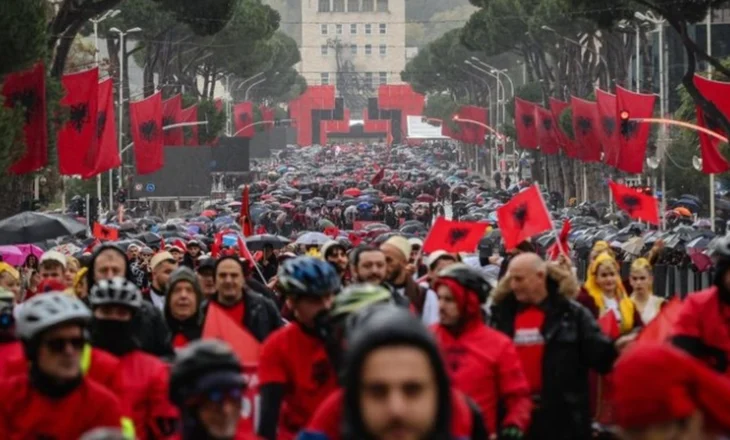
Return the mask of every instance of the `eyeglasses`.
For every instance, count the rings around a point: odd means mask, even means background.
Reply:
[[[63,353],[69,344],[75,350],[79,351],[85,346],[86,340],[82,337],[77,338],[64,338],[50,339],[45,341],[44,344],[51,352],[56,353]]]
[[[208,391],[208,392],[198,396],[198,401],[207,401],[216,404],[221,404],[224,402],[240,403],[242,399],[243,393],[243,388],[229,388],[227,389],[215,389]]]

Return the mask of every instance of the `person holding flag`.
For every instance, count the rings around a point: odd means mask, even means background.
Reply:
[[[326,321],[334,296],[339,293],[341,287],[339,275],[328,262],[310,257],[299,257],[284,261],[278,273],[277,288],[286,298],[288,308],[293,312],[295,322],[274,332],[263,344],[259,368],[262,411],[260,421],[259,435],[268,440],[291,440],[308,422],[314,410],[337,386],[336,373],[328,358],[325,344],[328,334]]]

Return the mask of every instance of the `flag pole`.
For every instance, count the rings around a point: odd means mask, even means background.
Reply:
[[[552,216],[549,216],[552,228],[552,234],[554,235],[559,252],[563,255],[570,260],[569,256],[566,249],[565,250],[560,240],[559,234],[555,226]],[[546,212],[551,213],[547,206],[542,196],[540,189],[539,184],[535,183],[534,186],[536,186],[540,201],[542,205]]]

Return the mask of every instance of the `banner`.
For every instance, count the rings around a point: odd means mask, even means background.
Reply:
[[[162,102],[163,122],[163,128],[170,125],[174,125],[182,122],[182,97],[180,93]],[[164,145],[169,146],[182,146],[184,141],[183,131],[182,127],[164,130]]]
[[[96,148],[97,136],[98,98],[99,100],[98,68],[93,68],[88,70],[63,76],[62,83],[65,93],[60,103],[69,118],[58,132],[57,143],[60,175],[87,175],[93,172],[93,164],[89,164],[86,159],[89,151]]]
[[[515,98],[515,114],[514,119],[517,136],[517,142],[520,147],[528,149],[536,149],[539,144],[537,128],[535,122],[535,104],[523,100],[519,98]]]
[[[560,149],[560,143],[557,132],[557,124],[553,116],[551,111],[535,104],[535,114],[538,140],[541,152],[548,155],[555,155],[559,153]]]
[[[252,124],[254,123],[253,112],[253,103],[249,101],[234,105],[234,121],[235,137],[243,137],[250,138],[254,136],[255,132],[255,128]]]
[[[645,160],[647,143],[649,138],[651,125],[629,121],[620,131],[621,153],[619,157],[619,169],[628,173],[642,174]],[[620,117],[621,112],[625,111],[629,112],[630,118],[653,118],[656,95],[638,94],[617,86],[616,90],[617,106],[616,114]]]
[[[121,159],[118,151],[117,142],[117,133],[115,121],[115,115],[113,93],[113,81],[111,78],[99,83],[98,90],[99,91],[97,121],[96,126],[96,141],[94,147],[88,152],[86,160],[90,172],[81,176],[86,179],[93,177],[99,174],[121,166]]]
[[[187,146],[198,146],[200,143],[198,133],[199,128],[198,124],[193,126],[183,127],[183,143]],[[198,122],[198,107],[197,104],[181,110],[181,122],[188,122],[186,123]]]
[[[136,171],[138,175],[142,175],[152,173],[162,168],[164,164],[164,155],[163,151],[164,139],[162,128],[162,105],[161,92],[157,93],[143,100],[130,103],[131,130],[134,148]]]
[[[617,103],[616,96],[612,94],[599,89],[595,89],[598,114],[600,122],[600,129],[598,130],[599,138],[603,148],[604,155],[603,162],[613,167],[618,167],[621,149],[621,145],[619,137],[619,124],[616,113]]]
[[[584,162],[600,162],[601,158],[601,144],[598,135],[598,113],[596,103],[573,97],[571,97],[571,105],[573,112],[573,126],[575,142],[577,146],[579,159]]]
[[[698,90],[707,100],[711,101],[726,118],[730,118],[730,83],[711,80],[695,74],[694,79],[694,83]],[[719,150],[719,140],[706,134],[699,132],[700,146],[702,158],[702,172],[706,174],[713,174],[727,172],[730,168],[730,166]],[[713,119],[704,113],[700,106],[696,106],[697,118],[697,124],[726,136],[728,135]]]
[[[564,111],[571,107],[568,103],[551,97],[549,101],[550,106],[550,110],[557,125],[557,131],[558,139],[563,150],[568,157],[573,159],[578,158],[578,152],[574,142],[563,129],[561,125],[561,117]]]

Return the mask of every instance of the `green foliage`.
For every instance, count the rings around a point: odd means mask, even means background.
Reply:
[[[594,0],[559,0],[568,8],[603,27],[609,27],[623,19],[630,20],[634,19],[634,12],[644,12],[648,9],[669,19],[689,23],[697,23],[702,21],[706,18],[709,8],[717,9],[727,5],[727,0],[705,0],[701,1],[687,0],[653,0],[649,1],[621,0],[616,0],[602,4],[598,9]]]
[[[177,20],[188,25],[193,32],[199,35],[212,35],[221,31],[226,25],[228,21],[233,15],[235,7],[239,0],[161,0],[161,4],[174,15]]]
[[[262,46],[268,49],[268,58],[262,66],[260,71],[264,71],[265,82],[253,89],[250,97],[257,101],[267,101],[271,103],[288,102],[300,95],[306,87],[306,79],[293,67],[302,60],[295,40],[281,32],[276,32],[268,41],[262,42]],[[240,96],[244,91],[240,90]]]
[[[46,55],[46,12],[44,0],[3,0],[0,16],[0,61],[0,76],[29,67]]]
[[[517,87],[515,91],[516,96],[524,100],[542,105],[543,103],[543,93],[539,83],[530,83]],[[507,116],[505,125],[501,127],[496,127],[505,135],[513,139],[516,139],[516,128],[513,120],[515,109],[514,99],[510,99],[506,105],[506,112]]]
[[[447,32],[461,27],[469,16],[477,9],[463,0],[462,4],[456,5],[448,9],[439,11],[433,14],[428,20],[422,21],[411,21],[406,24],[406,42],[407,46],[418,47],[422,47],[435,40]]]
[[[215,105],[215,101],[206,99],[200,100],[195,95],[182,94],[182,107],[186,108],[192,105],[198,104],[198,122],[207,121],[208,125],[198,125],[198,138],[201,145],[210,142],[222,134],[226,124],[225,111],[218,111]],[[192,127],[183,127],[185,137],[191,137],[193,128]]]
[[[429,118],[438,119],[442,121],[442,124],[446,124],[450,127],[452,131],[458,132],[459,130],[458,125],[451,119],[454,114],[456,114],[463,103],[454,101],[448,94],[435,94],[428,97],[424,111],[424,115]]]

